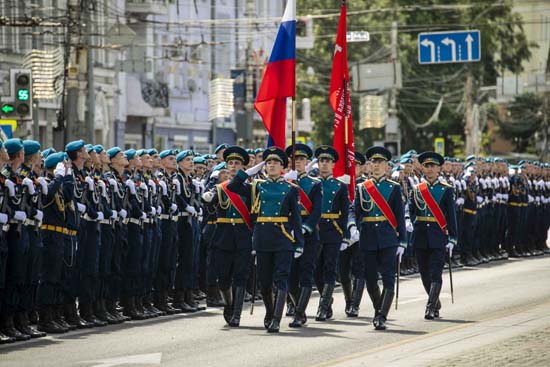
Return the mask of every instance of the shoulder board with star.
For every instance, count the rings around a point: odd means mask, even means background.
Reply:
[[[444,186],[447,187],[452,188],[452,185],[449,184],[445,182],[441,182],[441,180],[439,183]]]
[[[7,168],[3,168],[1,172],[1,173],[4,177],[9,178],[10,176],[10,170]]]
[[[19,173],[20,176],[23,177],[27,177],[29,173],[27,169],[23,168],[22,168]]]
[[[387,179],[385,180],[395,185],[401,185],[399,183],[390,179]]]

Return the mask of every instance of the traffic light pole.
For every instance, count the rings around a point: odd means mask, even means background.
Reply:
[[[86,8],[86,21],[87,43],[87,105],[86,126],[88,134],[86,141],[89,143],[94,144],[95,136],[95,102],[94,79],[94,63],[92,43],[93,22],[92,21],[92,6],[93,0],[88,0]]]

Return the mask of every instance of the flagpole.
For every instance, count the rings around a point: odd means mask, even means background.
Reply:
[[[292,165],[291,163],[292,170],[295,170],[295,162],[294,158],[295,154],[296,134],[296,101],[295,97],[292,97],[292,104],[291,106],[292,110],[292,114],[291,125],[292,123],[291,130],[292,130],[291,134],[292,154]]]
[[[349,174],[348,157],[348,146],[349,142],[348,121],[347,99],[347,82],[344,77],[343,81],[343,85],[344,91],[343,89],[344,107],[344,133],[345,137],[344,141],[345,145],[344,149],[345,155],[345,174]]]

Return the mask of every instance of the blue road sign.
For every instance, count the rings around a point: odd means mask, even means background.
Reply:
[[[421,33],[418,36],[418,48],[419,64],[458,63],[480,61],[481,56],[480,39],[480,30],[471,30],[469,31],[457,31],[443,32]]]

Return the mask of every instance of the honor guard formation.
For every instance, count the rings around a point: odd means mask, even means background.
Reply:
[[[372,147],[363,155],[355,152],[355,188],[350,188],[350,176],[333,177],[334,164],[341,158],[333,147],[296,144],[284,150],[274,147],[252,150],[237,146],[219,145],[213,155],[200,155],[192,150],[108,149],[79,140],[68,143],[63,152],[42,148],[37,141],[10,139],[0,145],[0,215],[0,343],[9,343],[71,331],[179,313],[196,313],[208,307],[221,307],[228,327],[240,327],[244,302],[262,301],[265,307],[264,326],[269,333],[277,333],[282,328],[285,305],[290,328],[300,328],[310,322],[323,322],[333,317],[334,288],[340,284],[345,300],[345,316],[358,318],[361,305],[372,312],[374,329],[384,331],[392,303],[398,302],[399,277],[419,272],[427,297],[424,319],[439,318],[441,310],[440,294],[444,270],[518,257],[539,256],[549,252],[546,242],[550,221],[550,164],[523,160],[514,166],[502,159],[471,156],[461,160],[429,152],[409,152],[396,161],[385,147]],[[314,289],[320,296],[315,317],[305,314]],[[361,303],[365,288],[371,302]]]

